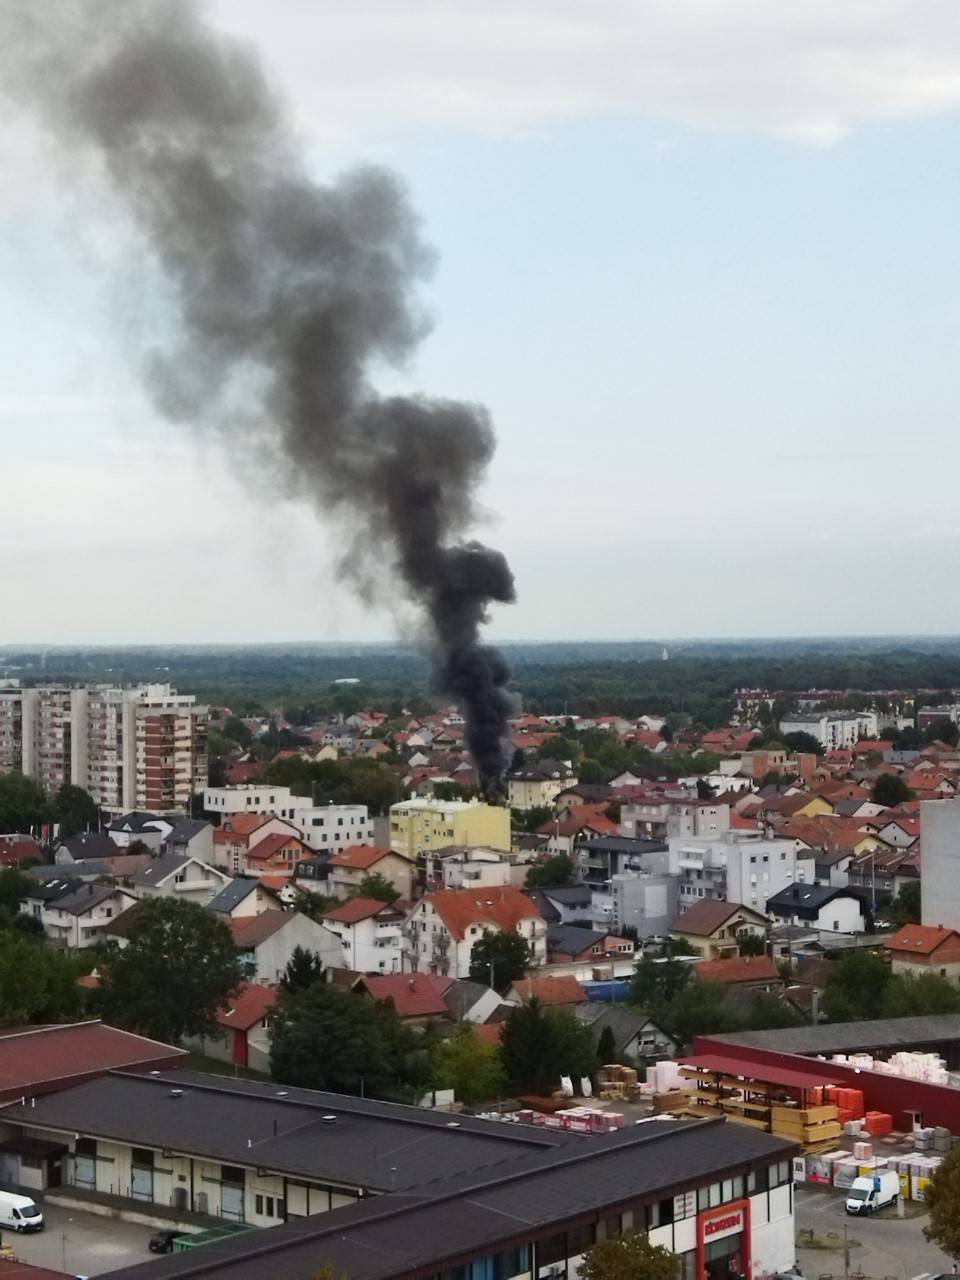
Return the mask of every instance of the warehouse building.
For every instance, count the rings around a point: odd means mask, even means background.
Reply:
[[[572,1278],[584,1253],[595,1242],[635,1229],[680,1255],[682,1280],[732,1280],[781,1272],[794,1263],[792,1144],[722,1120],[652,1120],[604,1136],[584,1137],[465,1175],[438,1176],[403,1191],[360,1202],[323,1215],[223,1241],[208,1255],[203,1248],[112,1273],[112,1280],[179,1280],[197,1276],[210,1280],[311,1280],[319,1274],[348,1275],[351,1280],[397,1280],[401,1277],[450,1280],[507,1280],[511,1277]]]

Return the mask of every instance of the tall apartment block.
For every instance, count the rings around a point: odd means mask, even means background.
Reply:
[[[76,687],[52,685],[21,688],[6,684],[0,688],[0,771],[19,770],[37,780],[50,795],[66,782],[84,787],[104,811],[118,813],[132,809],[165,810],[187,807],[193,791],[202,791],[207,783],[207,747],[208,707],[196,705],[193,695],[182,695],[168,685],[155,684],[124,688],[102,685]]]

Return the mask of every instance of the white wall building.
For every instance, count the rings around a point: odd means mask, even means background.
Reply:
[[[375,902],[369,899],[356,898],[324,914],[323,925],[339,939],[343,948],[342,966],[359,972],[388,974],[401,972],[402,956],[404,913],[389,904]]]
[[[204,789],[204,810],[211,815],[217,814],[227,819],[243,814],[270,814],[288,821],[296,828],[301,838],[312,850],[338,853],[354,845],[371,846],[374,842],[373,821],[365,805],[314,805],[311,798],[294,794],[290,788],[257,783]]]
[[[743,904],[765,913],[767,899],[794,882],[814,883],[815,875],[813,851],[805,847],[797,848],[794,840],[754,838],[750,833],[736,832],[714,841],[701,841],[675,837],[669,840],[669,871],[679,877],[679,907],[681,912],[701,898],[714,898]]]
[[[809,734],[818,740],[827,750],[853,747],[860,739],[876,739],[879,729],[879,717],[875,711],[833,712],[817,714],[808,713],[787,717],[780,721],[780,730],[783,734],[801,732]]]
[[[921,920],[924,925],[942,926],[960,931],[960,798],[924,802],[919,806],[920,814],[922,858],[921,895]]]
[[[407,917],[404,928],[404,971],[427,972],[455,978],[469,978],[470,958],[474,944],[488,932],[511,932],[525,938],[530,946],[535,967],[546,962],[546,925],[532,901],[516,889],[504,886],[480,889],[442,890],[420,899]]]

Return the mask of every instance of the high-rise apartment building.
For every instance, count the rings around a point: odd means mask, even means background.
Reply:
[[[36,779],[51,796],[65,782],[84,787],[103,810],[115,813],[137,808],[155,810],[186,808],[194,791],[202,791],[207,782],[207,743],[208,707],[196,705],[193,695],[182,695],[165,683],[132,687],[44,685],[31,688],[0,687],[0,771],[18,770]]]

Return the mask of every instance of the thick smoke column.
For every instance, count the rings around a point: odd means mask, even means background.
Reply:
[[[353,533],[344,567],[360,583],[366,566],[389,560],[428,619],[437,687],[457,699],[466,717],[468,741],[486,791],[495,791],[503,774],[508,669],[501,655],[478,640],[489,602],[514,599],[512,574],[502,553],[461,538],[475,516],[474,494],[496,445],[487,414],[478,406],[434,399],[378,397],[369,380],[378,362],[403,360],[426,329],[411,300],[411,288],[430,262],[398,180],[381,170],[363,170],[325,187],[307,179],[280,107],[248,47],[211,31],[184,0],[3,0],[0,15],[4,86],[20,105],[30,105],[71,154],[96,153],[112,191],[147,239],[169,288],[170,337],[145,362],[147,383],[158,407],[171,419],[212,422],[231,434],[229,448],[261,450],[289,484],[303,488],[323,514],[337,510]]]

